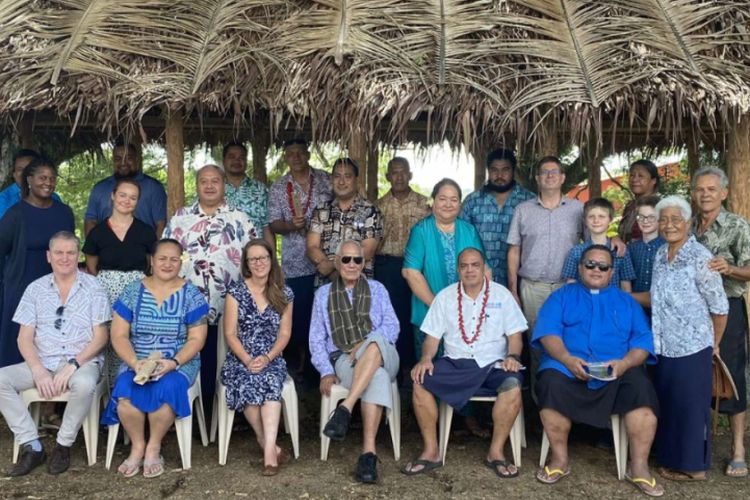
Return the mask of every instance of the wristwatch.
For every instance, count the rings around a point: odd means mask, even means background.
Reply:
[[[78,361],[74,358],[70,358],[67,363],[75,366],[76,370],[80,368],[80,365]]]
[[[170,360],[174,362],[175,364],[175,370],[179,369],[181,365],[181,363],[175,358],[177,357],[171,357],[167,359]]]

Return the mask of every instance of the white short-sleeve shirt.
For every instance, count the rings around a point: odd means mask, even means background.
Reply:
[[[432,337],[444,340],[445,356],[454,359],[474,359],[481,368],[507,356],[507,337],[525,331],[529,326],[520,308],[507,288],[495,282],[489,282],[490,289],[483,322],[477,340],[469,345],[463,339],[459,328],[458,315],[458,286],[463,286],[456,283],[452,284],[440,291],[435,297],[421,326],[421,330]],[[471,299],[462,287],[462,308],[465,333],[469,339],[473,337],[480,316],[486,283],[475,300]]]

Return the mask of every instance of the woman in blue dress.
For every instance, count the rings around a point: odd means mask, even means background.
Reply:
[[[74,216],[70,207],[52,198],[56,184],[57,172],[55,167],[49,160],[42,158],[35,158],[24,168],[21,181],[21,201],[11,207],[0,221],[0,265],[2,269],[0,276],[0,367],[23,362],[17,346],[17,340],[19,325],[11,321],[15,310],[26,287],[33,281],[51,272],[51,268],[47,260],[47,252],[50,238],[59,231],[74,231]]]
[[[255,432],[257,440],[264,452],[264,462],[263,475],[272,476],[278,473],[280,463],[288,460],[288,455],[277,446],[276,441],[281,412],[281,394],[283,383],[287,376],[287,368],[282,354],[291,336],[292,305],[293,295],[291,289],[285,286],[283,274],[270,246],[262,239],[251,240],[243,249],[241,265],[243,280],[230,286],[226,298],[224,314],[224,336],[229,350],[221,374],[221,380],[227,391],[227,406],[234,411],[242,411]]]
[[[108,425],[120,422],[132,441],[130,454],[117,471],[127,477],[135,476],[143,466],[143,477],[155,477],[164,473],[164,461],[160,452],[162,439],[176,419],[191,415],[188,391],[201,370],[199,353],[206,340],[208,306],[201,292],[192,284],[179,277],[183,249],[177,240],[163,239],[156,242],[150,257],[151,273],[143,279],[127,285],[113,307],[113,319],[111,329],[111,341],[116,353],[123,361],[109,403],[101,422]],[[136,384],[133,379],[149,355],[157,350],[162,356],[149,380],[143,385]],[[149,440],[145,440],[145,424],[147,418],[149,423]]]

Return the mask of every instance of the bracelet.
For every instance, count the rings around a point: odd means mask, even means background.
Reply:
[[[177,370],[180,368],[181,364],[176,358],[177,357],[172,357],[167,359],[170,360],[174,362],[175,364],[175,370]]]
[[[76,370],[80,368],[81,365],[79,363],[75,358],[75,357],[68,359],[68,364],[75,366]]]
[[[268,361],[269,364],[272,360],[268,354],[262,354],[262,356],[266,357]]]
[[[520,363],[521,361],[521,359],[519,355],[515,354],[507,354],[506,358],[512,359]]]

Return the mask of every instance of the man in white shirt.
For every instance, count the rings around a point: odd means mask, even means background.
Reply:
[[[437,294],[421,327],[426,335],[420,360],[411,372],[413,383],[413,405],[423,439],[423,450],[419,457],[408,463],[401,472],[407,475],[420,474],[441,466],[436,429],[438,414],[436,397],[460,411],[473,396],[498,396],[492,411],[494,428],[490,449],[483,463],[502,479],[518,476],[518,469],[504,457],[503,449],[511,428],[521,407],[521,363],[522,338],[519,334],[527,329],[527,321],[511,293],[504,286],[488,280],[484,274],[484,257],[477,248],[467,248],[458,255],[458,267],[460,282],[448,286]],[[433,361],[442,338],[446,355]]]
[[[34,422],[19,393],[30,388],[36,388],[42,397],[49,399],[69,390],[70,395],[47,469],[52,474],[63,473],[70,465],[70,449],[90,408],[97,383],[101,375],[103,360],[101,352],[109,339],[105,323],[111,319],[110,305],[105,290],[94,277],[78,271],[79,239],[70,232],[62,231],[51,237],[47,254],[53,272],[32,282],[25,291],[13,318],[20,326],[18,345],[25,362],[0,368],[0,411],[21,447],[20,459],[8,476],[24,476],[46,460],[46,456]]]

